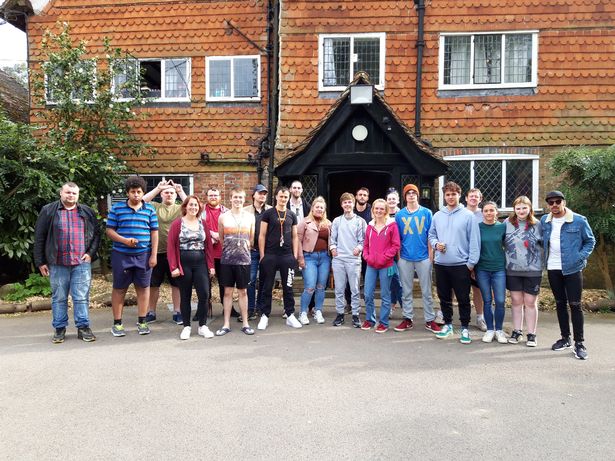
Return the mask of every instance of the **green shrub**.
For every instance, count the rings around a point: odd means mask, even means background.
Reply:
[[[42,296],[47,297],[51,295],[51,289],[49,277],[43,277],[42,275],[35,273],[31,273],[24,283],[15,283],[13,286],[13,291],[4,298],[8,301],[17,302],[33,296]]]

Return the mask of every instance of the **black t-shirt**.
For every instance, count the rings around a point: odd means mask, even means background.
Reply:
[[[366,207],[363,211],[358,211],[355,206],[354,213],[361,217],[368,223],[372,220],[371,211],[371,205],[367,202]]]
[[[265,244],[265,254],[273,254],[280,255],[293,253],[292,240],[292,226],[297,226],[297,218],[294,212],[287,209],[284,211],[278,211],[275,207],[265,211],[262,216],[262,222],[268,223]],[[283,237],[281,239],[281,230]]]

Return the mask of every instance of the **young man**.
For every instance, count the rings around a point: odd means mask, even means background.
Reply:
[[[266,203],[268,192],[267,188],[263,184],[259,184],[254,187],[252,197],[253,201],[252,205],[244,207],[244,210],[253,215],[255,219],[254,236],[251,251],[250,282],[247,289],[248,303],[248,320],[254,320],[256,317],[255,309],[257,304],[256,300],[257,290],[256,290],[258,270],[260,258],[258,242],[263,212],[272,207]]]
[[[455,182],[447,182],[442,189],[444,196],[445,205],[434,215],[428,236],[430,245],[435,252],[435,269],[437,293],[440,301],[445,323],[440,332],[436,333],[436,337],[442,339],[453,335],[452,319],[453,315],[452,295],[453,290],[458,301],[461,326],[460,343],[469,344],[471,340],[468,328],[471,316],[470,291],[470,274],[478,260],[480,255],[480,237],[479,228],[473,214],[460,204],[461,189]]]
[[[351,301],[352,323],[355,328],[360,328],[361,324],[359,316],[360,306],[360,293],[359,282],[361,266],[361,256],[367,224],[364,219],[353,213],[355,198],[351,193],[345,192],[340,196],[340,203],[344,214],[335,218],[331,226],[330,249],[332,256],[332,266],[334,279],[336,307],[337,316],[333,322],[334,327],[344,325],[344,310],[346,303],[344,293],[346,285],[349,285],[351,293]]]
[[[471,282],[472,298],[476,312],[476,324],[477,328],[484,332],[487,331],[487,326],[484,317],[484,302],[477,282],[473,276]],[[483,221],[482,209],[478,207],[483,198],[481,191],[477,188],[471,188],[466,194],[466,209],[472,213],[479,224]]]
[[[413,292],[414,272],[417,274],[422,294],[425,329],[437,333],[442,329],[435,323],[435,315],[433,307],[432,288],[432,263],[433,251],[429,245],[428,234],[432,219],[432,212],[428,209],[421,206],[418,201],[419,193],[418,187],[413,184],[407,184],[402,191],[407,206],[397,213],[395,219],[399,231],[401,243],[400,257],[398,261],[399,276],[402,288],[403,321],[394,330],[399,332],[408,330],[413,327]]]
[[[261,318],[257,326],[258,330],[266,330],[271,312],[272,293],[275,277],[275,273],[279,270],[282,283],[284,310],[287,316],[286,325],[295,328],[302,328],[301,324],[294,314],[295,301],[292,287],[299,249],[299,243],[297,233],[297,216],[286,207],[290,194],[288,188],[280,186],[276,192],[276,206],[264,212],[262,218],[259,236],[260,268],[259,285],[259,303],[258,307],[262,313]]]
[[[149,298],[149,290],[152,268],[156,266],[158,246],[158,222],[155,210],[153,206],[144,202],[143,197],[146,186],[144,179],[138,176],[129,176],[125,182],[125,189],[128,197],[127,201],[116,203],[112,208],[107,218],[107,225],[106,234],[113,242],[111,260],[113,276],[112,305],[114,324],[111,330],[113,336],[120,337],[126,334],[122,321],[122,317],[125,297],[129,284],[134,284],[137,297],[138,319],[137,328],[139,335],[146,335],[151,332],[146,320]]]
[[[223,304],[224,310],[224,325],[216,332],[216,336],[222,336],[230,332],[230,321],[234,289],[236,286],[238,293],[238,302],[243,326],[241,330],[247,335],[253,335],[254,331],[248,323],[247,301],[247,289],[250,279],[250,265],[251,261],[250,248],[254,239],[255,221],[254,215],[244,210],[245,192],[241,187],[236,187],[231,190],[231,209],[220,216],[218,225],[219,237],[223,245],[221,257],[219,280],[225,291]]]
[[[155,188],[143,196],[144,202],[149,203],[155,208],[159,225],[159,239],[157,259],[157,264],[153,269],[150,284],[149,306],[146,321],[151,323],[156,321],[156,309],[159,298],[160,287],[166,276],[171,286],[171,293],[174,311],[172,320],[179,325],[183,323],[180,311],[180,295],[177,278],[172,277],[166,254],[168,233],[171,223],[181,216],[181,204],[175,203],[178,196],[182,202],[187,198],[181,184],[174,184],[172,180],[162,180]],[[162,201],[161,203],[151,201],[160,193]]]
[[[287,205],[288,209],[289,209],[295,213],[298,222],[305,218],[309,213],[311,208],[311,204],[307,201],[302,199],[302,194],[303,190],[302,183],[298,180],[296,180],[291,183],[290,192],[291,195]]]
[[[354,209],[354,213],[361,217],[367,222],[368,222],[372,219],[371,214],[371,206],[369,203],[369,189],[365,187],[361,187],[356,191],[355,198],[356,201]]]
[[[567,208],[565,198],[562,192],[556,190],[547,193],[546,198],[550,213],[541,218],[546,263],[549,282],[555,299],[561,338],[553,344],[552,350],[558,351],[570,348],[570,323],[569,319],[571,316],[574,338],[574,354],[577,359],[586,360],[588,356],[584,343],[584,319],[581,304],[582,287],[583,281],[582,272],[595,245],[595,238],[586,218]],[[570,306],[570,317],[568,312]]]
[[[89,207],[78,203],[79,195],[79,188],[74,182],[66,182],[59,191],[60,200],[44,205],[38,217],[35,228],[34,263],[44,277],[50,276],[52,295],[52,325],[55,331],[52,340],[53,344],[64,342],[68,320],[68,294],[72,297],[74,321],[78,331],[78,338],[90,343],[96,339],[90,328],[89,317],[89,297],[91,281],[91,263],[96,256],[100,241],[100,230],[95,212]]]

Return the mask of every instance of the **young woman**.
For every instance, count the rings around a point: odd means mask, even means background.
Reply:
[[[363,256],[367,264],[364,286],[364,290],[366,309],[366,319],[360,329],[369,330],[376,324],[374,294],[377,277],[380,281],[381,293],[380,321],[375,331],[382,334],[389,329],[389,319],[391,304],[390,290],[391,280],[396,268],[394,259],[400,248],[400,241],[399,232],[395,220],[388,216],[386,200],[378,199],[373,202],[372,209],[372,220],[367,226],[364,243]]]
[[[213,338],[213,334],[206,325],[207,310],[210,286],[209,285],[209,275],[215,275],[212,243],[206,223],[201,218],[202,204],[196,195],[189,195],[181,205],[182,217],[172,222],[168,235],[167,256],[172,277],[178,277],[180,292],[180,306],[184,327],[180,335],[180,339],[185,340],[189,339],[191,334],[191,300],[193,286],[196,290],[198,301],[196,317],[199,323],[198,334],[207,338]]]
[[[394,311],[398,302],[401,304],[402,298],[402,289],[397,269],[391,279],[390,293],[391,301],[391,310]],[[400,200],[399,194],[395,188],[389,188],[386,196],[387,212],[389,217],[393,219],[400,210],[399,206]],[[395,266],[397,266],[397,256],[395,259]]]
[[[300,247],[298,255],[298,263],[303,272],[304,289],[301,298],[301,312],[299,320],[303,325],[309,324],[308,314],[309,302],[314,294],[315,309],[314,318],[319,325],[325,322],[322,311],[325,295],[325,288],[329,275],[331,259],[328,253],[328,245],[330,233],[331,223],[326,216],[326,203],[323,197],[318,196],[312,203],[311,209],[307,217],[299,223],[297,230]]]
[[[531,347],[537,347],[536,332],[538,312],[537,307],[537,300],[540,289],[543,265],[542,233],[540,222],[535,218],[530,199],[525,196],[519,196],[513,203],[514,210],[505,222],[506,286],[511,296],[513,331],[508,343],[516,344],[522,339],[522,325],[524,318],[527,329],[526,346]]]
[[[481,242],[480,258],[474,270],[476,279],[484,302],[484,316],[487,329],[481,341],[491,343],[495,337],[498,343],[503,344],[508,342],[502,328],[505,314],[506,280],[506,259],[503,242],[506,229],[506,225],[497,221],[498,210],[495,202],[489,201],[484,203],[482,208],[483,222],[479,223]],[[492,310],[492,300],[495,304],[495,311]]]

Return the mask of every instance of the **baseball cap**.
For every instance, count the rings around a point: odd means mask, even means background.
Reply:
[[[259,192],[268,192],[267,188],[263,185],[261,184],[257,184],[253,189],[253,194]]]
[[[565,200],[565,196],[564,195],[561,191],[557,190],[554,190],[547,193],[546,196],[545,200],[547,201],[551,199],[558,198],[562,198],[560,199]]]

